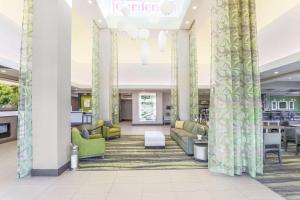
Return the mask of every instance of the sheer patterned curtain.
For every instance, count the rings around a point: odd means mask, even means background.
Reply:
[[[111,82],[112,91],[111,89],[112,95],[112,119],[113,123],[119,123],[119,98],[118,79],[118,35],[115,31],[111,32],[112,36],[112,66],[111,73],[112,73],[111,78],[112,84]]]
[[[177,32],[173,32],[171,36],[171,79],[171,126],[174,127],[175,125],[176,120],[179,118],[178,113],[178,70],[177,45]]]
[[[189,63],[190,85],[190,112],[190,120],[194,121],[198,121],[199,119],[199,105],[198,86],[198,74],[197,55],[197,47],[196,32],[196,28],[194,24],[194,22],[189,33]]]
[[[263,144],[262,121],[260,81],[257,59],[257,50],[255,0],[213,0],[212,17],[212,58],[211,81],[209,126],[209,167],[210,171],[222,173],[233,176],[240,175],[244,172],[248,173],[253,177],[263,173]]]
[[[22,178],[27,176],[31,174],[32,164],[32,42],[33,20],[33,0],[24,0],[23,16],[22,29],[22,37],[20,57],[20,65],[19,88],[19,94],[18,117],[17,146],[17,177]]]
[[[99,119],[100,121],[100,73],[99,75],[100,67],[100,29],[98,25],[93,21],[93,41],[92,60],[92,108],[92,115],[93,124],[96,124]]]

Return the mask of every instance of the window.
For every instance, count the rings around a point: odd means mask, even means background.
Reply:
[[[156,93],[140,93],[139,96],[139,120],[142,121],[156,121]]]
[[[279,101],[278,104],[278,109],[281,110],[287,110],[288,108],[288,102],[286,101]]]
[[[277,110],[277,101],[272,101],[271,107],[272,105],[272,110]]]
[[[289,110],[294,110],[294,101],[289,101]]]

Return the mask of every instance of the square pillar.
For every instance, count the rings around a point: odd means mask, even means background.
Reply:
[[[100,32],[100,71],[99,75],[100,81],[100,96],[99,94],[100,102],[100,115],[101,119],[106,120],[112,120],[112,109],[111,111],[112,100],[111,95],[112,97],[112,79],[111,81],[112,73],[112,42],[111,31],[108,29],[101,29]]]
[[[32,111],[33,163],[32,176],[56,176],[61,174],[68,166],[70,158],[71,130],[70,124],[71,100],[71,8],[67,1],[57,0],[46,1],[42,0],[34,0],[33,28],[33,58],[32,81]]]
[[[190,89],[189,85],[190,81],[189,72],[189,32],[186,30],[179,30],[178,32],[177,39],[178,69],[178,111],[180,120],[189,120],[190,116],[190,109],[189,105],[190,99]]]

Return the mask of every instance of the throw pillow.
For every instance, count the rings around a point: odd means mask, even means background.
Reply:
[[[183,129],[184,123],[184,121],[176,121],[175,124],[175,128],[178,129]]]
[[[90,137],[88,130],[85,128],[83,128],[81,132],[81,136],[86,139],[89,139],[89,135]]]
[[[105,121],[104,123],[104,127],[105,126],[109,128],[113,128],[113,125],[111,121]]]

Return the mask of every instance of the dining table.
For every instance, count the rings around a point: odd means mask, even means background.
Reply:
[[[272,130],[278,130],[278,132],[282,132],[280,131],[285,129],[286,127],[287,129],[287,126],[277,125],[265,125],[264,124],[263,129],[267,131],[265,132],[272,132]]]

